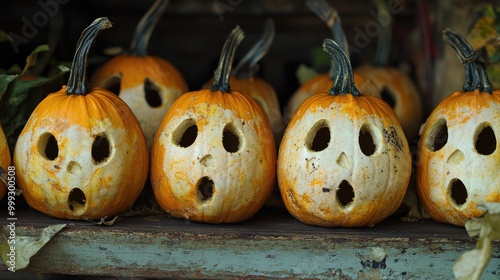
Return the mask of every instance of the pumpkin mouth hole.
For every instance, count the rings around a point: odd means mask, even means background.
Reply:
[[[466,203],[468,198],[468,193],[466,188],[462,181],[456,178],[450,182],[449,195],[449,196],[454,204],[459,207]]]
[[[81,189],[77,188],[75,188],[70,191],[70,193],[68,197],[68,206],[70,210],[76,214],[80,214],[84,211],[86,203],[86,197],[84,193]]]
[[[497,143],[495,134],[493,130],[489,124],[484,124],[480,126],[478,130],[480,130],[477,134],[475,144],[475,148],[478,153],[482,155],[489,155],[495,152]]]
[[[40,136],[37,147],[39,152],[41,156],[48,160],[52,161],[56,159],[58,156],[59,151],[58,147],[58,143],[55,137],[55,136],[50,133],[44,133]]]
[[[437,121],[427,139],[426,144],[426,148],[431,151],[438,151],[444,147],[447,143],[448,137],[448,132],[447,123],[445,119],[441,119]]]
[[[346,207],[352,203],[354,199],[355,195],[354,190],[350,183],[345,180],[343,180],[340,184],[337,190],[336,195],[337,200],[340,204],[342,207]]]
[[[94,163],[98,164],[103,162],[107,160],[109,157],[111,153],[111,147],[108,138],[103,134],[96,136],[92,145],[91,153]]]
[[[231,123],[229,123],[224,127],[223,131],[222,140],[223,146],[226,151],[230,153],[234,153],[238,151],[240,148],[241,143],[240,138],[238,135],[236,127]]]
[[[197,137],[198,133],[198,128],[194,119],[186,119],[179,125],[172,135],[173,139],[172,140],[175,145],[184,148],[186,148],[192,145],[195,141]]]
[[[204,176],[206,177],[203,177],[198,181],[197,188],[199,196],[201,199],[201,201],[205,201],[209,199],[213,196],[214,192],[214,188],[215,184],[214,184],[213,180],[208,177]]]
[[[396,100],[392,91],[390,91],[387,87],[383,87],[381,91],[381,96],[384,101],[392,108],[395,108],[396,106]]]
[[[110,77],[104,84],[102,87],[113,93],[118,96],[121,91],[121,75],[117,75]]]
[[[160,89],[155,83],[150,80],[150,78],[146,78],[144,82],[144,87],[145,97],[146,101],[150,107],[155,108],[159,107],[163,104],[162,99],[160,95]]]
[[[377,147],[375,143],[374,144],[374,140],[371,129],[367,125],[363,125],[360,130],[359,133],[358,140],[359,146],[364,155],[369,156],[373,155],[376,151]]]
[[[315,152],[319,152],[325,150],[328,146],[330,142],[331,138],[330,129],[329,129],[327,121],[323,119],[315,123],[309,132],[306,138],[306,145],[309,150]]]

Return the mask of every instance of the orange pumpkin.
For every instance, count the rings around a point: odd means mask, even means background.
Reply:
[[[5,172],[8,172],[8,168],[11,164],[11,158],[9,149],[7,141],[4,133],[0,124],[0,167],[4,169]],[[1,201],[6,192],[7,188],[6,184],[1,180],[0,181],[0,199]]]
[[[283,114],[285,121],[288,121],[302,103],[306,99],[313,95],[329,91],[333,82],[335,76],[334,69],[334,64],[332,61],[330,72],[320,74],[310,79],[298,88],[292,95],[285,106]],[[333,38],[341,47],[346,54],[349,54],[349,46],[347,42],[337,10],[332,7],[324,0],[307,0],[306,3],[309,8],[328,25],[332,32]],[[354,72],[354,81],[358,89],[365,94],[374,96],[381,97],[379,90],[375,84],[366,77],[361,74]]]
[[[61,90],[50,94],[38,104],[19,136],[14,151],[14,162],[17,182],[29,206],[50,216],[66,219],[98,219],[117,215],[132,205],[142,190],[148,175],[148,153],[145,139],[138,121],[131,110],[119,97],[102,88],[91,88],[86,78],[87,56],[100,30],[111,27],[110,21],[106,18],[98,18],[82,32],[75,54],[67,86],[63,86]]]
[[[290,121],[283,137],[278,157],[278,181],[283,200],[287,209],[294,217],[307,224],[328,227],[350,227],[373,226],[395,212],[401,204],[408,186],[411,173],[411,157],[408,144],[401,127],[394,112],[382,99],[360,93],[354,84],[352,70],[348,57],[332,39],[325,39],[324,49],[331,56],[335,66],[335,83],[329,92],[315,94],[302,103]]]
[[[214,80],[214,84],[208,89],[185,93],[174,102],[162,122],[153,143],[151,153],[151,179],[153,192],[158,202],[163,209],[175,217],[206,223],[233,223],[243,221],[251,217],[263,206],[273,189],[276,173],[276,149],[270,124],[266,114],[254,99],[246,94],[231,90],[229,82],[231,66],[236,48],[244,36],[240,28],[236,27],[231,33],[224,46]]]
[[[150,147],[153,138],[161,121],[174,100],[184,93],[188,91],[187,85],[181,73],[168,61],[160,57],[147,54],[147,46],[152,31],[168,4],[168,0],[157,0],[144,16],[138,25],[129,51],[113,58],[96,70],[90,84],[110,90],[123,99],[132,110],[138,119],[145,135],[148,147]]]
[[[467,41],[454,31],[448,29],[443,31],[445,40],[454,48],[465,67],[465,83],[462,91],[454,92],[439,103],[431,113],[422,129],[418,150],[417,179],[417,189],[423,205],[428,213],[434,220],[459,226],[463,226],[467,220],[482,215],[484,210],[478,209],[478,205],[484,202],[500,202],[500,178],[497,173],[500,162],[500,149],[497,139],[500,132],[500,90],[493,89],[478,55]]]

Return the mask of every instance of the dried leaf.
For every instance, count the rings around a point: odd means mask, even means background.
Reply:
[[[65,224],[50,225],[42,230],[41,236],[37,237],[27,236],[15,236],[11,238],[12,234],[5,238],[0,246],[0,255],[3,262],[8,266],[9,270],[13,271],[25,268],[28,266],[31,257],[34,255],[48,242],[62,229],[67,225]]]
[[[479,237],[475,249],[467,252],[458,257],[453,266],[453,272],[456,280],[470,280],[480,279],[481,275],[491,259],[493,247],[492,246],[492,241],[496,240],[500,240],[500,202],[487,202],[477,207],[486,211],[484,215],[469,224],[469,228],[473,230],[469,235],[473,235],[477,234],[477,226],[472,226],[480,221],[481,227],[479,233]]]
[[[26,60],[26,64],[20,75],[21,76],[24,74],[32,67],[36,64],[38,56],[38,54],[42,52],[49,51],[49,46],[47,45],[40,45],[28,56]]]
[[[300,64],[296,71],[296,76],[299,83],[301,85],[308,81],[310,79],[316,76],[319,73],[313,68],[311,68],[303,64]]]

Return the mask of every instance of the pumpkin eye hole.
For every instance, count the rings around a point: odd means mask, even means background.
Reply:
[[[448,139],[448,132],[447,123],[445,119],[439,119],[435,124],[430,133],[428,138],[426,140],[426,146],[428,150],[433,151],[438,151],[443,148],[446,144]]]
[[[327,121],[323,119],[315,123],[311,129],[308,133],[306,139],[306,144],[307,148],[311,151],[317,152],[325,150],[328,146],[330,142],[331,138],[330,131]]]
[[[199,196],[203,202],[209,199],[213,196],[214,192],[214,184],[213,180],[208,177],[202,177],[198,182],[197,187],[199,195]]]
[[[460,207],[461,206],[466,203],[468,197],[468,193],[466,188],[462,181],[456,178],[450,182],[449,191],[449,196],[456,206]]]
[[[396,104],[396,100],[394,96],[394,93],[386,87],[383,87],[381,91],[381,96],[384,101],[392,108],[395,108]]]
[[[162,105],[162,101],[161,97],[159,93],[160,89],[155,83],[150,80],[150,78],[146,78],[144,82],[144,86],[145,98],[147,102],[150,107],[155,108],[159,107]]]
[[[93,142],[91,150],[92,158],[95,164],[98,164],[103,162],[107,160],[109,157],[111,153],[111,147],[108,139],[105,134],[101,134],[97,136],[96,136]]]
[[[55,136],[50,133],[44,133],[40,136],[37,147],[39,152],[41,156],[48,160],[52,161],[56,159],[58,156],[59,151],[58,147],[58,143],[55,137]]]
[[[102,87],[117,95],[119,95],[119,94],[121,90],[121,76],[113,76],[106,80],[106,81]]]
[[[186,119],[176,128],[172,135],[172,140],[175,145],[184,148],[186,148],[192,145],[195,141],[197,137],[198,133],[198,128],[194,119]]]
[[[376,151],[377,147],[374,141],[373,133],[371,128],[367,125],[363,125],[360,130],[358,138],[359,146],[364,155],[369,156],[373,155]]]
[[[484,124],[484,125],[479,126],[479,128],[476,132],[475,143],[475,147],[477,152],[482,155],[489,155],[493,153],[496,149],[497,142],[496,139],[495,134],[492,128],[488,124]]]
[[[355,195],[352,187],[348,181],[344,180],[343,180],[339,186],[336,193],[336,197],[341,206],[344,207],[348,206],[353,200]]]
[[[229,123],[223,128],[222,142],[225,150],[230,153],[234,153],[238,151],[240,148],[241,143],[239,135],[235,126],[231,123]]]
[[[70,210],[76,214],[80,214],[84,211],[86,203],[86,197],[84,193],[81,189],[77,188],[75,188],[70,191],[70,193],[68,197],[68,206]]]

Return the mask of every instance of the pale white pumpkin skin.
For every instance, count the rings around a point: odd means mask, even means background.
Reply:
[[[455,93],[444,100],[430,115],[423,127],[419,144],[419,160],[417,164],[417,188],[421,199],[425,208],[432,218],[441,222],[450,223],[462,227],[468,219],[482,215],[484,211],[476,207],[483,202],[500,202],[500,176],[498,176],[498,168],[500,164],[500,149],[498,135],[500,135],[500,91],[490,95],[476,91],[472,93]],[[493,152],[487,155],[479,154],[475,144],[481,128],[489,125],[495,134],[496,141]],[[467,192],[465,201],[456,202],[452,195],[451,182],[458,178],[463,184]],[[446,121],[447,133],[447,139],[434,136],[440,121]],[[442,148],[434,151],[432,147],[434,141],[441,142]],[[461,101],[455,101],[460,98],[465,98]]]
[[[290,213],[305,223],[327,227],[342,226],[348,227],[361,226],[372,226],[392,214],[402,202],[407,188],[411,172],[411,159],[409,149],[401,127],[397,125],[396,117],[392,114],[387,115],[383,112],[367,112],[356,104],[355,98],[351,96],[348,104],[336,102],[332,97],[332,103],[322,102],[323,106],[314,106],[302,105],[290,122],[282,141],[278,158],[278,180],[283,200]],[[308,136],[314,124],[321,120],[330,129],[330,139],[328,146],[322,151],[312,151],[306,144],[312,136]],[[370,129],[376,149],[373,155],[367,156],[361,150],[358,141],[359,132],[363,124]],[[336,194],[340,184],[345,180],[350,184],[354,192],[353,201],[344,206],[339,201]]]
[[[250,111],[229,109],[214,101],[210,102],[198,101],[196,93],[189,93],[192,97],[184,95],[185,99],[192,98],[189,108],[177,108],[175,103],[160,126],[158,133],[153,143],[151,154],[152,166],[151,175],[154,194],[161,206],[173,216],[201,222],[218,223],[230,223],[244,220],[252,216],[262,207],[272,191],[275,182],[276,160],[276,152],[271,128],[264,111],[255,104],[260,113]],[[186,147],[175,144],[180,128],[187,119],[197,126],[197,135],[193,143]],[[227,123],[232,125],[231,131],[239,137],[240,145],[236,152],[228,152],[224,147],[222,139]],[[197,183],[205,177],[213,181],[213,194],[205,200],[198,190]],[[255,102],[249,97],[244,97],[250,101]]]

